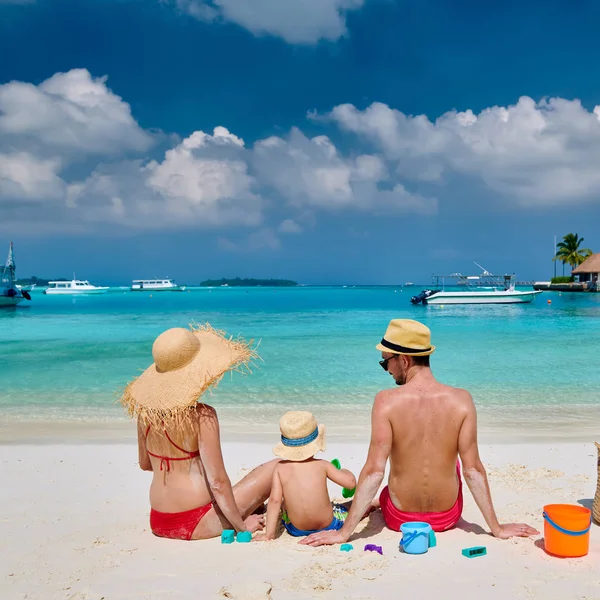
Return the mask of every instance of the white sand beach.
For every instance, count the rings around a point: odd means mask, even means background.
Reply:
[[[590,551],[583,559],[558,559],[544,553],[542,535],[534,539],[496,540],[486,533],[482,518],[465,486],[465,508],[459,528],[438,535],[438,545],[423,556],[398,553],[399,534],[385,529],[379,512],[366,519],[353,538],[354,551],[345,554],[337,547],[307,548],[286,534],[269,543],[221,545],[220,540],[185,542],[155,538],[149,530],[148,488],[151,475],[138,469],[135,441],[128,435],[119,443],[86,442],[80,437],[64,437],[62,443],[31,444],[5,443],[1,449],[2,485],[0,492],[1,527],[0,598],[8,600],[64,599],[83,600],[222,598],[292,600],[302,598],[380,599],[407,596],[411,598],[563,598],[588,600],[600,598],[600,527],[592,525]],[[526,521],[543,532],[542,507],[548,503],[579,503],[590,507],[596,485],[596,449],[592,443],[537,442],[528,444],[502,443],[481,446],[482,458],[488,468],[494,501],[501,521]],[[258,463],[271,458],[271,443],[225,442],[225,462],[234,481]],[[324,458],[337,458],[358,474],[367,451],[366,442],[341,443],[333,439]],[[461,548],[484,545],[488,555],[470,560],[462,556]],[[383,546],[383,556],[362,551],[367,542]],[[340,499],[340,490],[331,490]]]

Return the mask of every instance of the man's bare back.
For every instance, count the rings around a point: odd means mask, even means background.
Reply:
[[[410,512],[437,512],[449,510],[457,500],[459,485],[456,470],[459,433],[468,412],[468,406],[471,400],[467,392],[439,383],[432,376],[411,381],[401,387],[381,392],[382,417],[388,420],[392,428],[393,438],[390,456],[389,491],[392,502],[400,510]]]

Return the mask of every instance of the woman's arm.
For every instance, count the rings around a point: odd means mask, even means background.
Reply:
[[[206,405],[198,405],[197,412],[199,423],[199,433],[198,440],[200,456],[205,472],[207,481],[215,501],[230,524],[237,531],[246,531],[246,527],[234,498],[231,482],[225,469],[221,448],[219,424],[216,412],[213,408]]]
[[[264,534],[261,533],[254,537],[255,541],[269,541],[274,539],[276,533],[281,511],[283,500],[283,490],[277,469],[276,467],[273,473],[271,491],[267,506],[266,523],[266,530]]]
[[[146,446],[146,439],[145,432],[142,425],[138,419],[137,430],[138,444],[138,448],[139,464],[141,469],[145,471],[153,471],[151,462]]]

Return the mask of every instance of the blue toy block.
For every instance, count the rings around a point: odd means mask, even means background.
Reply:
[[[486,547],[481,546],[477,547],[466,548],[462,550],[462,555],[468,558],[472,558],[486,555],[487,553]]]
[[[341,545],[340,550],[344,552],[348,552],[352,550],[353,550],[353,546],[354,545],[345,543]]]
[[[237,542],[242,543],[248,543],[252,541],[252,536],[251,532],[246,531],[244,532],[239,532],[237,535]]]
[[[235,536],[235,531],[233,530],[223,530],[221,536],[221,543],[224,544],[230,544],[234,542]]]

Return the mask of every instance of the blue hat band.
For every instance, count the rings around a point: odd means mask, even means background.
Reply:
[[[284,446],[291,447],[296,447],[303,446],[317,439],[318,435],[318,427],[310,434],[302,438],[288,438],[282,435],[281,437],[281,441]]]

